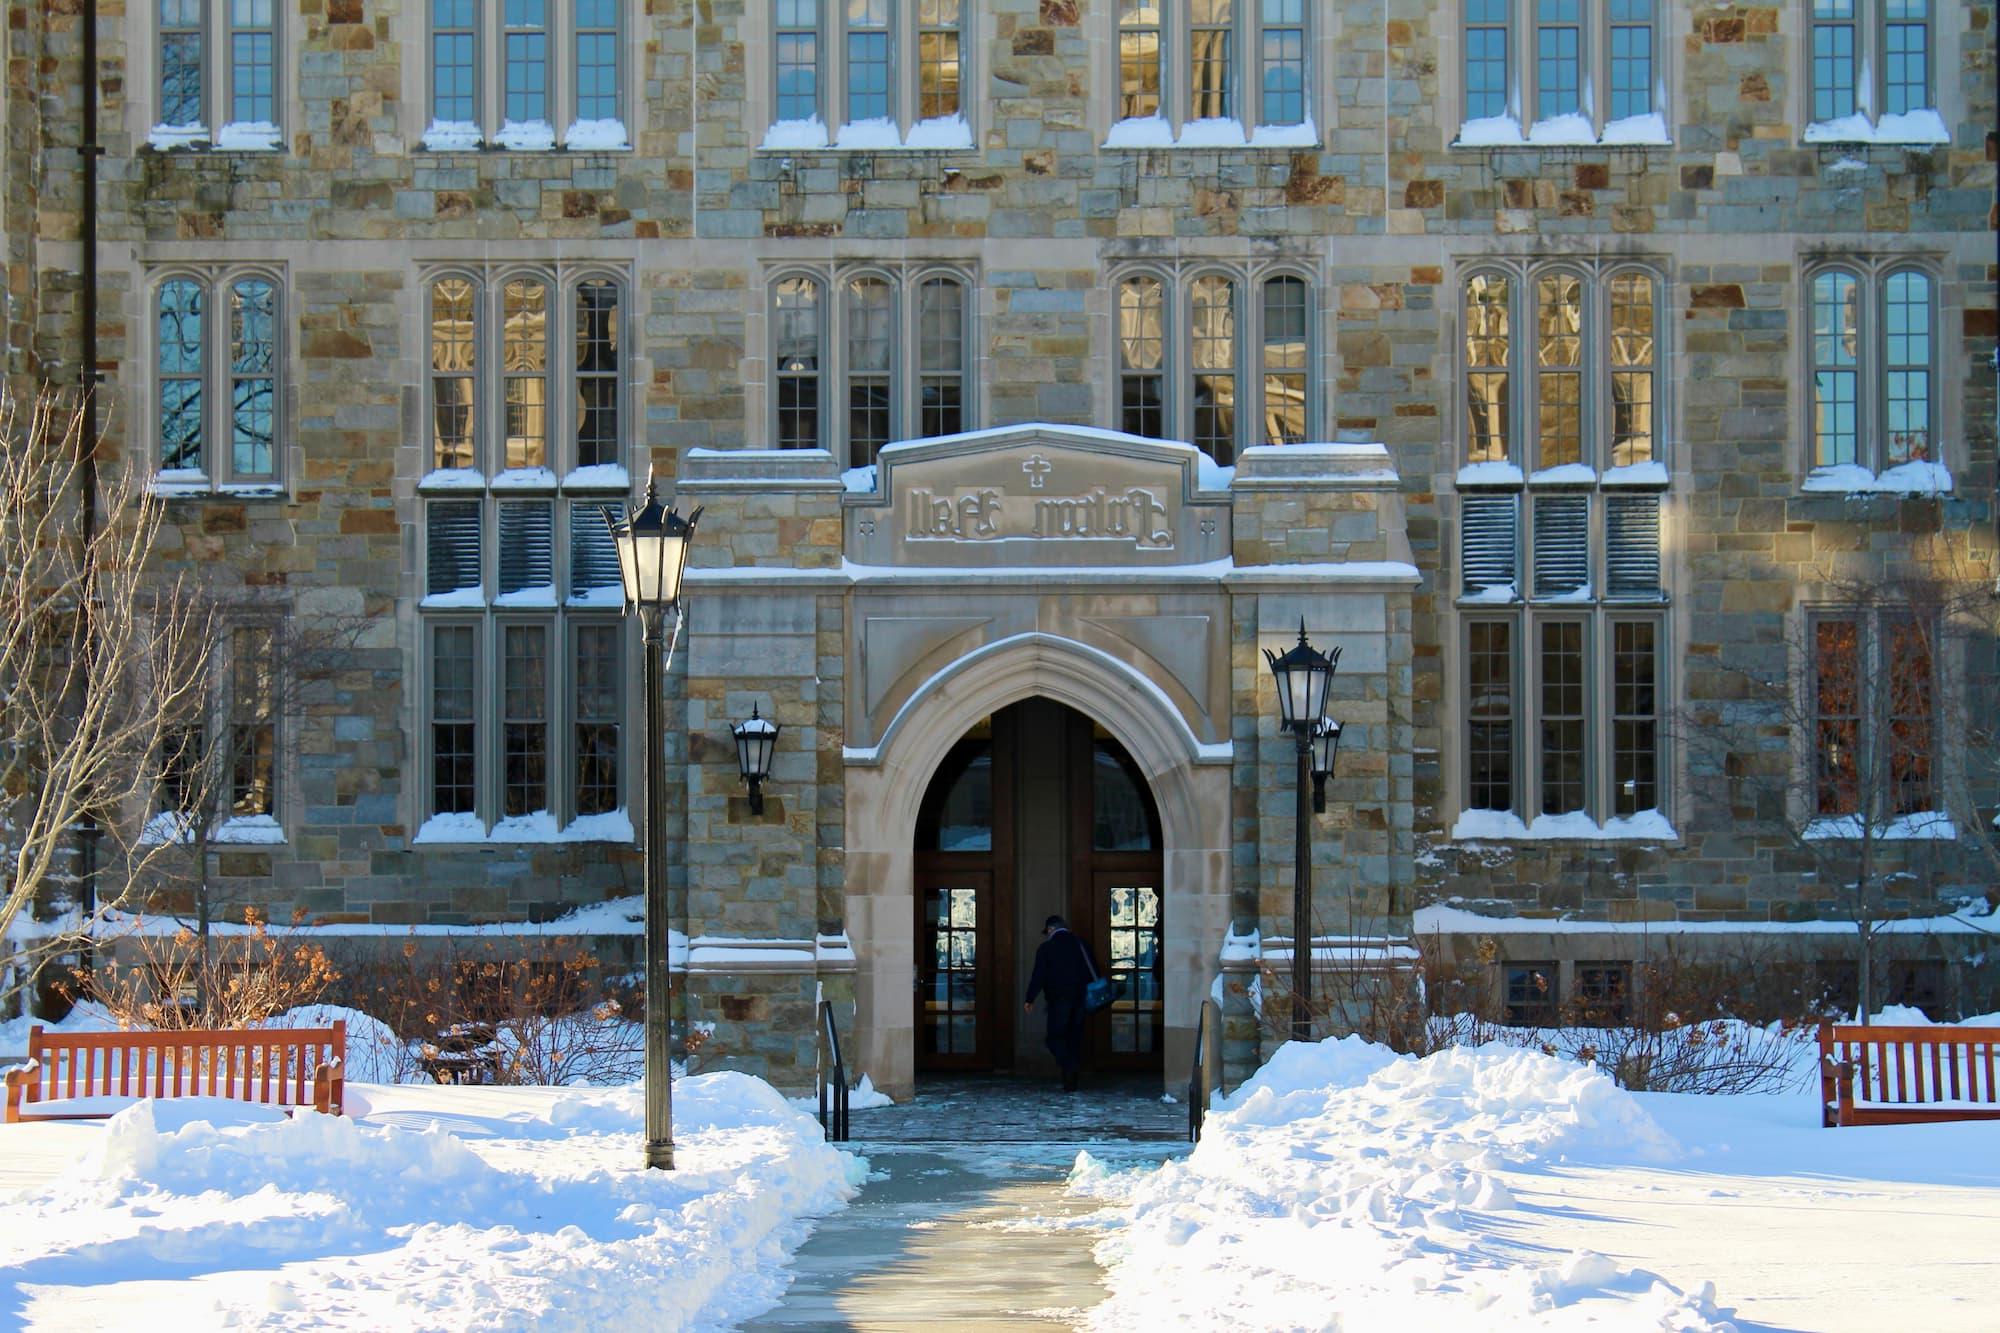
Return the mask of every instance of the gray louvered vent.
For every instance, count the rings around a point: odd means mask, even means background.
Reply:
[[[1657,599],[1662,595],[1659,496],[1650,494],[1609,496],[1606,515],[1606,593],[1607,597]]]
[[[570,597],[579,598],[604,590],[623,591],[615,547],[604,517],[608,510],[613,521],[623,521],[624,508],[623,502],[572,501],[570,511]]]
[[[426,511],[426,530],[427,553],[426,592],[432,596],[481,587],[481,502],[476,500],[430,501]]]
[[[501,502],[498,508],[499,559],[498,564],[498,591],[501,596],[536,589],[553,589],[553,504],[547,500]]]
[[[1475,494],[1461,497],[1462,539],[1462,591],[1467,596],[1515,586],[1517,582],[1518,497],[1512,494],[1495,495]]]
[[[1535,497],[1533,543],[1534,596],[1540,598],[1561,596],[1585,590],[1589,581],[1588,495],[1565,495]]]

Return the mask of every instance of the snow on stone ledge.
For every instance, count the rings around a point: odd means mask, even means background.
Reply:
[[[1611,121],[1604,128],[1599,141],[1606,145],[1647,146],[1672,146],[1664,118],[1658,111]]]
[[[936,117],[920,121],[912,126],[903,147],[910,149],[935,150],[971,150],[974,146],[971,127],[961,114],[955,114],[948,117]]]
[[[421,139],[422,146],[429,151],[461,151],[476,150],[481,146],[482,138],[480,127],[475,122],[443,121],[434,121],[426,129]]]
[[[871,464],[865,466],[847,469],[842,474],[843,490],[848,493],[873,493],[878,489],[877,476],[877,465]]]
[[[1117,122],[1108,129],[1103,146],[1107,148],[1164,148],[1173,146],[1174,140],[1171,125],[1163,116],[1155,115],[1148,117],[1130,117]]]
[[[1529,481],[1534,484],[1557,485],[1594,483],[1597,479],[1596,471],[1588,465],[1580,463],[1572,463],[1538,470],[1530,475]]]
[[[155,124],[148,133],[148,145],[156,150],[165,151],[206,143],[209,139],[209,131],[201,124],[177,125]]]
[[[1595,128],[1589,118],[1576,111],[1535,122],[1527,131],[1527,139],[1532,144],[1540,146],[1593,146],[1597,140]]]
[[[1902,841],[1957,840],[1958,832],[1950,815],[1942,812],[1919,812],[1901,816],[1873,827],[1872,838],[1882,841]],[[1806,827],[1801,836],[1807,841],[1859,840],[1865,831],[1858,816],[1814,819]]]
[[[225,821],[214,830],[210,840],[216,843],[252,845],[282,845],[285,841],[284,829],[274,817],[268,815],[235,816]]]
[[[1807,144],[1843,144],[1926,145],[1951,143],[1951,136],[1940,115],[1935,109],[1922,108],[1904,113],[1887,114],[1872,122],[1866,115],[1858,113],[1834,120],[1810,123],[1803,132],[1802,141]]]
[[[815,116],[804,120],[782,120],[772,123],[759,147],[764,150],[802,150],[823,149],[828,146],[826,126]]]
[[[884,117],[879,117],[845,123],[839,129],[834,146],[842,150],[876,150],[900,148],[902,144],[900,132],[894,120]]]
[[[554,126],[545,120],[506,121],[495,138],[496,145],[504,149],[516,151],[546,151],[553,148],[555,143]]]
[[[494,490],[530,490],[553,489],[557,484],[556,475],[547,467],[523,467],[504,470],[493,477],[491,485]]]
[[[614,489],[628,492],[632,486],[627,468],[617,464],[597,464],[579,467],[572,470],[562,478],[562,486],[566,489]]]
[[[1246,142],[1241,123],[1230,118],[1201,118],[1184,123],[1174,145],[1179,147],[1218,148],[1243,147]]]
[[[1522,469],[1510,462],[1498,461],[1489,461],[1466,465],[1459,470],[1456,476],[1456,485],[1463,486],[1521,485],[1523,481]]]
[[[626,150],[631,147],[626,129],[620,119],[580,119],[571,125],[564,136],[564,146],[571,151],[613,151]]]
[[[1516,583],[1509,582],[1488,587],[1476,592],[1463,595],[1459,599],[1460,605],[1494,605],[1511,604],[1521,599]]]
[[[1252,130],[1249,142],[1251,147],[1286,148],[1305,148],[1317,146],[1320,140],[1315,122],[1309,117],[1295,125],[1259,125]]]
[[[1915,494],[1949,494],[1953,489],[1953,476],[1942,464],[1917,461],[1891,467],[1878,475],[1856,464],[1838,464],[1813,468],[1801,485],[1802,491],[1814,493],[1854,494],[1869,493]]]
[[[1669,476],[1663,464],[1656,460],[1642,463],[1625,465],[1607,469],[1599,479],[1601,485],[1610,487],[1621,486],[1663,486],[1669,483]]]
[[[482,472],[474,468],[449,468],[432,470],[419,479],[418,486],[419,491],[449,490],[476,490],[485,488],[485,478]]]
[[[1523,146],[1527,141],[1515,116],[1503,114],[1498,116],[1470,119],[1462,124],[1452,147],[1484,147]]]
[[[1452,841],[1584,840],[1672,841],[1679,836],[1659,810],[1641,811],[1631,816],[1614,818],[1601,825],[1581,811],[1555,815],[1538,815],[1531,824],[1525,824],[1513,811],[1469,810],[1462,812],[1449,834]]]
[[[631,844],[636,838],[628,813],[622,809],[602,814],[578,817],[559,829],[553,814],[545,810],[499,820],[489,833],[478,815],[464,812],[432,815],[411,839],[412,845],[461,844],[529,844],[571,842],[609,842]]]
[[[273,151],[282,147],[282,133],[278,126],[267,122],[244,122],[224,125],[217,133],[214,143],[216,149],[226,151]]]

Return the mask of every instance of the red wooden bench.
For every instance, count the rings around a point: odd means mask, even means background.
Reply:
[[[1819,1034],[1823,1127],[2000,1119],[2000,1093],[1996,1093],[1996,1073],[2000,1073],[2000,1027],[1820,1025]]]
[[[338,1114],[342,1113],[345,1023],[337,1020],[328,1028],[51,1033],[36,1025],[30,1029],[27,1063],[5,1071],[5,1123],[39,1120],[104,1118],[145,1097],[209,1096]]]

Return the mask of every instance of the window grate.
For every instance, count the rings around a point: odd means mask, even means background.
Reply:
[[[1634,598],[1657,599],[1662,596],[1659,496],[1649,494],[1608,497],[1606,519],[1606,596],[1612,598]]]
[[[1462,497],[1462,577],[1464,594],[1469,596],[1503,588],[1513,589],[1517,583],[1518,553],[1518,498],[1511,494],[1501,495],[1469,495]]]
[[[540,589],[553,590],[553,505],[545,500],[502,502],[498,507],[499,560],[498,565],[498,593],[505,595]]]
[[[575,599],[602,589],[623,590],[615,544],[606,523],[606,514],[614,523],[624,520],[624,505],[620,502],[573,501],[570,512],[570,596]]]
[[[433,501],[427,508],[427,593],[433,596],[481,587],[481,502],[475,500]]]
[[[1588,497],[1584,495],[1537,496],[1534,507],[1534,595],[1538,598],[1567,596],[1587,592],[1589,583],[1589,542]]]

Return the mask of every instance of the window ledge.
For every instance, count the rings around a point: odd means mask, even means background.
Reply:
[[[759,154],[780,156],[805,153],[922,153],[939,154],[976,152],[976,145],[971,127],[961,114],[916,122],[906,131],[887,119],[848,123],[831,134],[819,119],[772,122],[756,150]]]
[[[1950,145],[1951,136],[1939,112],[1930,108],[1921,108],[1906,113],[1886,114],[1875,121],[1859,113],[1835,120],[1811,123],[1802,131],[1801,142],[1809,146],[1834,145],[1878,145],[1896,147],[1932,147]]]
[[[1858,465],[1844,464],[1813,468],[1802,481],[1800,488],[1804,493],[1853,495],[1875,493],[1905,495],[1943,495],[1952,493],[1954,484],[1952,474],[1942,464],[1927,462],[1911,462],[1892,467],[1878,474]]]
[[[617,464],[600,464],[575,468],[563,476],[560,485],[565,491],[582,490],[606,490],[628,493],[632,490],[631,478],[626,468]]]
[[[1597,478],[1601,487],[1667,487],[1670,483],[1670,477],[1664,465],[1656,460],[1643,463],[1625,465],[1607,469]]]
[[[204,475],[175,472],[163,472],[154,476],[147,484],[147,494],[157,498],[180,499],[284,499],[289,496],[285,484],[278,482],[215,482]]]
[[[1573,113],[1538,122],[1524,131],[1515,116],[1505,115],[1464,121],[1450,149],[1488,150],[1493,149],[1603,148],[1673,148],[1663,115],[1656,112],[1609,121],[1600,132],[1586,117]]]
[[[1659,810],[1648,810],[1629,817],[1615,817],[1600,824],[1581,811],[1557,816],[1541,815],[1526,824],[1512,811],[1468,810],[1461,813],[1448,835],[1452,841],[1566,841],[1591,842],[1638,841],[1661,843],[1680,841],[1678,833]]]
[[[576,817],[559,829],[552,814],[546,811],[500,820],[489,830],[479,816],[468,814],[442,814],[429,817],[411,839],[411,846],[471,846],[486,847],[570,843],[605,843],[631,845],[637,840],[628,812],[622,809],[600,815]]]
[[[1921,812],[1901,816],[1872,826],[1867,832],[1875,841],[1955,841],[1959,835],[1950,814],[1939,812]],[[1800,836],[1805,842],[1859,841],[1864,834],[1863,822],[1856,816],[1815,819],[1806,825]]]
[[[1455,484],[1459,487],[1497,487],[1518,488],[1524,483],[1524,474],[1518,466],[1510,462],[1496,462],[1490,461],[1462,466],[1455,477]]]
[[[1324,148],[1314,122],[1309,118],[1298,125],[1245,127],[1239,120],[1207,119],[1185,122],[1177,133],[1163,116],[1124,119],[1112,125],[1100,147],[1106,151],[1150,151],[1157,150],[1206,151],[1252,150],[1289,151]]]
[[[287,845],[287,837],[281,824],[271,815],[233,817],[214,826],[207,835],[210,848],[261,847],[282,847]],[[139,841],[140,846],[195,845],[195,830],[188,820],[175,812],[161,812],[148,820],[141,830]]]

